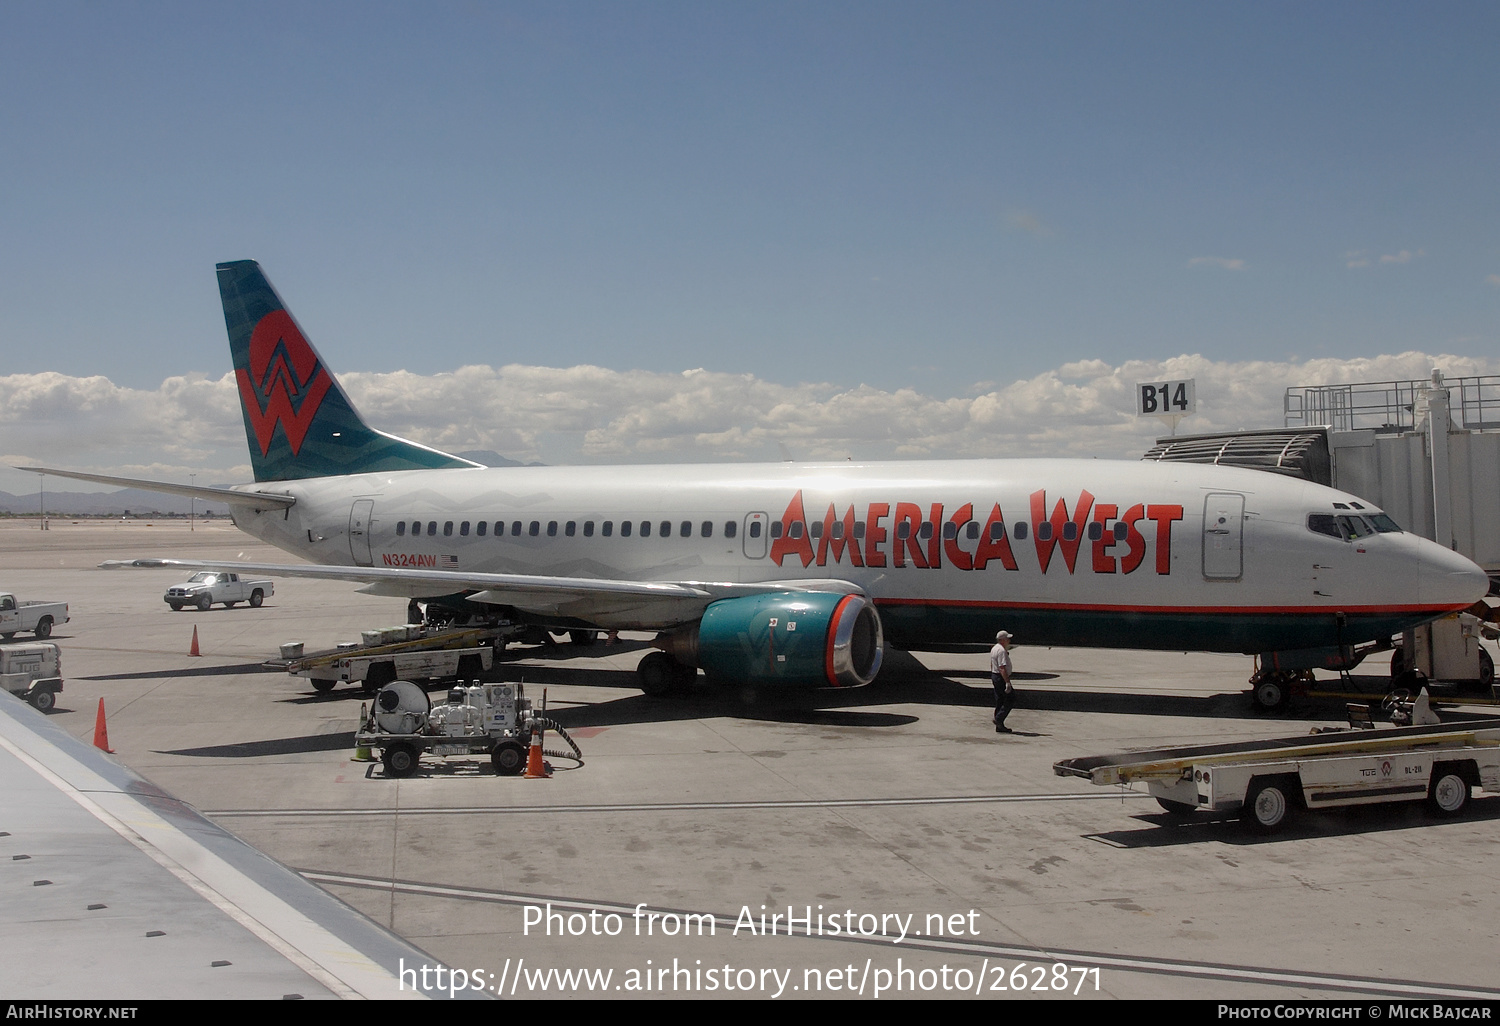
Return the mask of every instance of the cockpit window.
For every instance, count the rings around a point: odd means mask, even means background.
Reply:
[[[1368,518],[1372,523],[1376,531],[1380,533],[1402,533],[1402,529],[1390,516],[1384,513],[1371,513]]]
[[[1307,525],[1309,530],[1315,533],[1326,535],[1343,541],[1345,536],[1340,529],[1336,518],[1330,514],[1313,513],[1308,516]]]
[[[1354,516],[1338,516],[1339,526],[1346,531],[1346,538],[1356,538],[1365,537],[1375,533],[1372,527],[1366,523],[1362,517]]]

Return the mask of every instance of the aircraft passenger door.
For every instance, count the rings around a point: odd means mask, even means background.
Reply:
[[[369,535],[370,521],[373,508],[373,500],[357,500],[352,505],[348,531],[352,559],[356,565],[365,566],[371,565],[372,559]]]
[[[766,558],[768,551],[769,519],[765,512],[756,512],[745,515],[743,526],[743,550],[746,557],[752,559]]]
[[[1205,499],[1203,531],[1203,576],[1211,580],[1238,580],[1242,575],[1243,530],[1245,497],[1237,493],[1211,493]]]

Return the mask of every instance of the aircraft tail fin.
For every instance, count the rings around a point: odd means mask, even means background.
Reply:
[[[401,470],[474,467],[480,465],[368,427],[254,260],[217,264],[217,274],[255,479],[259,482]]]

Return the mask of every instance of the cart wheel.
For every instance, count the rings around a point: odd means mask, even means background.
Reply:
[[[419,755],[414,746],[405,742],[399,742],[388,747],[381,756],[387,775],[398,778],[407,777],[414,773],[418,765]]]
[[[1481,685],[1486,688],[1492,688],[1495,681],[1495,668],[1493,659],[1487,651],[1481,648],[1479,652],[1480,672],[1479,680]]]
[[[1281,780],[1274,778],[1254,778],[1251,782],[1241,814],[1242,820],[1252,829],[1260,833],[1269,834],[1281,828],[1292,814],[1294,805],[1286,784]]]
[[[498,743],[492,751],[491,760],[497,775],[502,776],[515,776],[524,769],[527,759],[527,749],[520,742],[513,740],[505,740]]]
[[[38,710],[44,713],[48,712],[54,708],[56,703],[56,694],[49,689],[44,688],[34,691],[30,699],[31,703]]]
[[[1470,796],[1470,786],[1468,781],[1454,764],[1439,764],[1434,767],[1427,800],[1429,809],[1439,815],[1451,817],[1459,815],[1467,806]]]
[[[311,681],[312,686],[317,693],[325,693],[330,691],[336,686],[337,681],[333,679],[325,679],[313,678]]]
[[[1185,818],[1192,816],[1196,810],[1194,806],[1184,803],[1158,797],[1157,802],[1166,813],[1174,817]]]

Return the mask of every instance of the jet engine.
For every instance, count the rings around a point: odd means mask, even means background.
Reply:
[[[810,592],[784,592],[719,600],[710,604],[697,624],[665,634],[655,642],[681,666],[702,668],[710,677],[738,683],[846,687],[866,685],[877,675],[883,658],[883,630],[874,603],[865,596]]]

